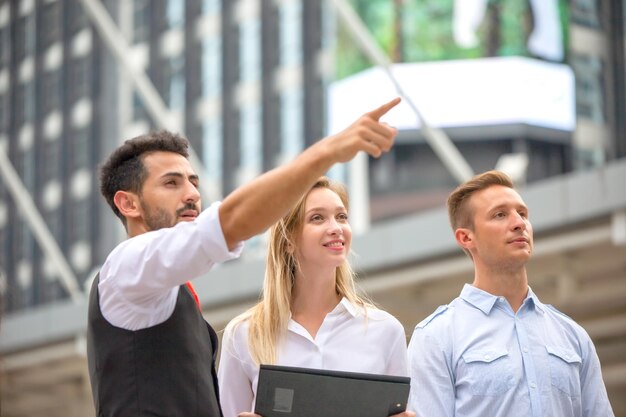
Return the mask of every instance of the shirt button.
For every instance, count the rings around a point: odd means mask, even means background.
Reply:
[[[534,389],[536,388],[536,384],[533,382],[531,382],[530,385],[531,388]]]
[[[490,358],[490,355],[484,355],[484,359],[487,360],[491,359]]]
[[[524,353],[528,353],[528,348],[527,347],[523,347],[523,351]]]

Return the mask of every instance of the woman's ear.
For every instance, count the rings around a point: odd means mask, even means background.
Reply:
[[[127,218],[135,218],[141,216],[140,205],[136,195],[134,193],[125,191],[117,191],[114,196],[114,202],[116,206],[122,215]]]

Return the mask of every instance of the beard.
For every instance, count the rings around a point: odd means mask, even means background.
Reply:
[[[144,212],[144,220],[150,231],[153,231],[174,226],[178,223],[177,219],[181,216],[184,211],[189,210],[194,210],[199,212],[199,207],[192,203],[188,203],[176,211],[173,216],[164,209],[159,207],[154,208],[147,204],[142,200],[139,201]]]
[[[152,231],[174,226],[176,223],[175,218],[172,217],[168,212],[161,208],[151,208],[147,205],[142,202],[142,207],[144,211],[144,220],[150,231]]]

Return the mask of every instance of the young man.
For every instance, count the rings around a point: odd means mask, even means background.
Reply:
[[[473,285],[466,284],[459,297],[446,306],[439,307],[433,314],[417,325],[409,345],[409,361],[412,381],[409,406],[419,417],[470,416],[534,417],[587,416],[613,416],[601,374],[600,365],[594,346],[586,332],[571,319],[550,306],[542,303],[529,287],[526,266],[533,250],[533,236],[528,209],[507,175],[496,171],[490,171],[479,175],[458,187],[448,198],[449,217],[457,244],[473,259],[475,272]]]
[[[129,239],[117,246],[107,258],[94,282],[90,296],[87,340],[89,370],[97,416],[221,416],[214,363],[217,344],[215,332],[203,319],[193,289],[187,282],[208,272],[213,264],[237,257],[241,251],[243,241],[263,231],[277,220],[335,163],[349,161],[361,150],[376,157],[390,149],[397,131],[378,120],[399,102],[398,98],[363,116],[344,131],[315,143],[289,164],[275,169],[234,191],[221,203],[213,203],[206,211],[201,211],[200,195],[197,188],[199,179],[187,159],[187,140],[168,132],[156,132],[130,140],[114,151],[101,169],[101,191],[115,213],[125,226]]]

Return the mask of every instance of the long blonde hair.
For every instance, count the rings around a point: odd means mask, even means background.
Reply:
[[[290,211],[270,229],[264,283],[260,302],[233,320],[227,327],[232,330],[244,321],[249,322],[248,345],[252,359],[258,364],[276,364],[277,344],[286,333],[291,312],[291,299],[297,265],[294,248],[295,244],[294,239],[302,228],[306,200],[312,189],[325,188],[335,192],[348,210],[348,195],[344,186],[325,177],[321,177]],[[374,306],[368,299],[358,294],[354,282],[354,273],[346,259],[336,270],[336,292],[356,306],[367,307]]]

